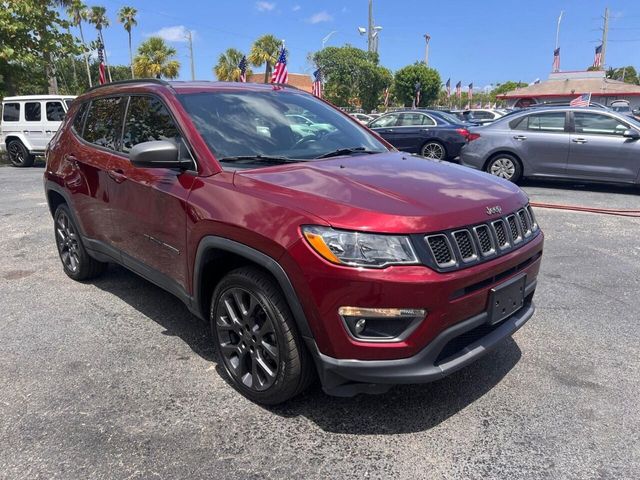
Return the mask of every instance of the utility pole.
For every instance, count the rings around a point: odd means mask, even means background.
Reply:
[[[609,26],[609,9],[605,7],[604,21],[602,41],[601,64],[602,68],[605,69],[605,64],[607,41]]]
[[[373,8],[373,0],[369,0],[368,7],[368,27],[367,31],[368,37],[367,36],[368,51],[370,52],[374,51],[374,39],[373,35],[374,31]]]
[[[429,34],[425,34],[424,37],[426,42],[425,51],[425,65],[428,66],[429,52],[429,46],[430,40],[431,38]]]
[[[189,29],[186,34],[186,38],[188,41],[189,45],[191,74],[191,80],[194,81],[195,79],[195,69],[193,52],[192,33]]]

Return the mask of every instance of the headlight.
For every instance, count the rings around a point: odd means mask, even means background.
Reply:
[[[408,237],[337,230],[328,227],[312,226],[304,226],[302,230],[305,237],[313,249],[326,260],[336,264],[360,267],[380,268],[390,265],[415,264],[419,262]]]

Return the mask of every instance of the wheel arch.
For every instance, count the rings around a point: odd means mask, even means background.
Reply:
[[[490,162],[498,156],[506,154],[512,157],[517,161],[518,161],[522,170],[522,176],[525,176],[525,165],[520,156],[514,152],[508,149],[500,149],[496,151],[491,153],[487,158],[483,165],[482,170],[486,172],[488,166]]]
[[[6,136],[5,139],[5,146],[8,147],[10,141],[15,140],[19,140],[22,144],[27,150],[30,154],[30,148],[23,135],[18,133],[12,133]]]
[[[214,236],[206,236],[199,243],[194,263],[193,280],[193,297],[192,310],[202,319],[208,319],[212,293],[216,285],[229,271],[242,266],[255,266],[266,272],[274,279],[281,289],[294,318],[299,332],[302,337],[312,339],[313,335],[296,292],[287,274],[275,259],[247,245],[226,238]]]

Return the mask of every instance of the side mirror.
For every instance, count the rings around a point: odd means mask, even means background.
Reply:
[[[628,129],[624,131],[623,136],[624,137],[635,140],[640,139],[640,133],[636,130],[630,129]]]
[[[165,140],[160,141],[150,141],[141,143],[136,145],[130,150],[129,157],[132,164],[137,167],[144,168],[165,168],[174,169],[172,168],[186,169],[193,163],[189,160],[179,158],[179,150],[177,145],[172,142]]]

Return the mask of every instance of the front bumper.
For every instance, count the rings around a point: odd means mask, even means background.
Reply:
[[[426,383],[440,379],[472,363],[521,327],[532,317],[535,309],[532,299],[537,283],[535,279],[525,287],[525,304],[520,310],[498,324],[492,326],[487,323],[488,317],[487,312],[483,312],[456,324],[443,331],[423,349],[413,356],[407,358],[390,360],[370,360],[338,359],[322,354],[318,349],[313,340],[308,339],[307,344],[314,357],[323,387],[326,393],[339,396],[351,396],[361,393],[384,393],[395,384]]]

